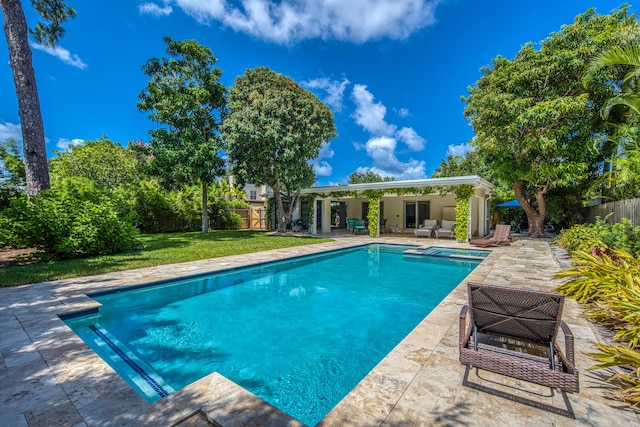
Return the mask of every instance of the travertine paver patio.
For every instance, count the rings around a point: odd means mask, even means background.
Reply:
[[[183,426],[300,425],[296,421],[215,373],[153,404],[149,404],[132,389],[58,318],[58,314],[86,308],[94,303],[83,294],[90,292],[339,248],[372,241],[417,244],[437,244],[461,247],[469,246],[449,240],[420,239],[404,236],[388,236],[377,239],[349,236],[329,243],[78,278],[11,288],[0,289],[0,426],[134,426],[179,425]],[[495,248],[490,256],[475,270],[338,404],[320,424],[324,426],[417,426],[421,425],[516,426],[623,426],[640,425],[636,413],[616,408],[621,405],[604,397],[604,384],[587,368],[594,363],[585,354],[592,351],[597,334],[584,318],[578,305],[572,300],[566,300],[563,318],[569,325],[576,337],[576,363],[581,372],[581,390],[579,394],[568,394],[568,400],[547,388],[484,372],[467,371],[465,386],[465,368],[457,362],[458,312],[467,299],[465,284],[469,280],[535,289],[553,289],[558,283],[551,278],[559,268],[547,242],[521,239],[509,247]],[[528,406],[511,399],[528,400]],[[495,396],[502,392],[512,399]],[[479,392],[474,385],[488,389]],[[566,417],[569,410],[575,418]]]

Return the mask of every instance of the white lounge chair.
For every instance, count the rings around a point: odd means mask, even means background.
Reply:
[[[441,227],[440,227],[435,230],[436,238],[440,238],[442,236],[447,236],[452,238],[454,237],[454,233],[455,221],[449,220],[443,220],[442,223]]]
[[[414,230],[415,237],[431,237],[433,232],[438,226],[438,219],[425,219],[420,227]]]

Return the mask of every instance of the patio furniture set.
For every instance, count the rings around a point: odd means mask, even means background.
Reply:
[[[435,234],[435,238],[447,237],[454,238],[454,233],[455,221],[449,220],[444,220],[440,221],[436,219],[425,219],[421,225],[414,230],[415,237],[431,237]]]

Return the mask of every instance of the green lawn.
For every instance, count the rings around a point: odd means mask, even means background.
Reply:
[[[245,230],[235,231],[225,231],[219,230],[205,235],[197,232],[141,235],[139,239],[142,245],[142,250],[110,256],[106,256],[59,261],[52,261],[0,269],[0,287],[12,286],[108,272],[175,263],[247,253],[326,242],[332,240],[311,237],[283,236],[270,236],[266,232]]]

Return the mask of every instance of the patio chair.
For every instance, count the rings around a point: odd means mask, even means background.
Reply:
[[[438,226],[438,219],[425,219],[420,227],[414,230],[415,237],[423,237],[421,236],[431,237],[434,231]]]
[[[507,224],[497,224],[493,236],[489,238],[471,240],[469,243],[474,246],[485,247],[493,246],[508,245],[518,239],[510,236],[511,225]]]
[[[347,221],[347,232],[353,231],[355,234],[355,226],[356,218],[348,218]]]
[[[447,236],[452,238],[454,237],[454,233],[455,221],[451,220],[442,220],[441,226],[436,229],[435,228],[435,232],[436,238],[440,238],[442,236]]]
[[[360,234],[358,233],[362,232],[366,232],[367,230],[366,224],[365,220],[356,219],[354,226],[354,233]]]
[[[579,392],[579,378],[574,362],[574,338],[569,328],[561,319],[564,295],[548,292],[516,289],[507,287],[473,283],[468,283],[469,304],[462,307],[459,319],[459,359],[462,364],[561,390],[572,392]],[[562,330],[566,342],[564,355],[556,344],[556,337],[559,326]]]
[[[386,218],[382,218],[384,219],[380,219],[379,231],[381,235],[382,234],[386,232]]]

